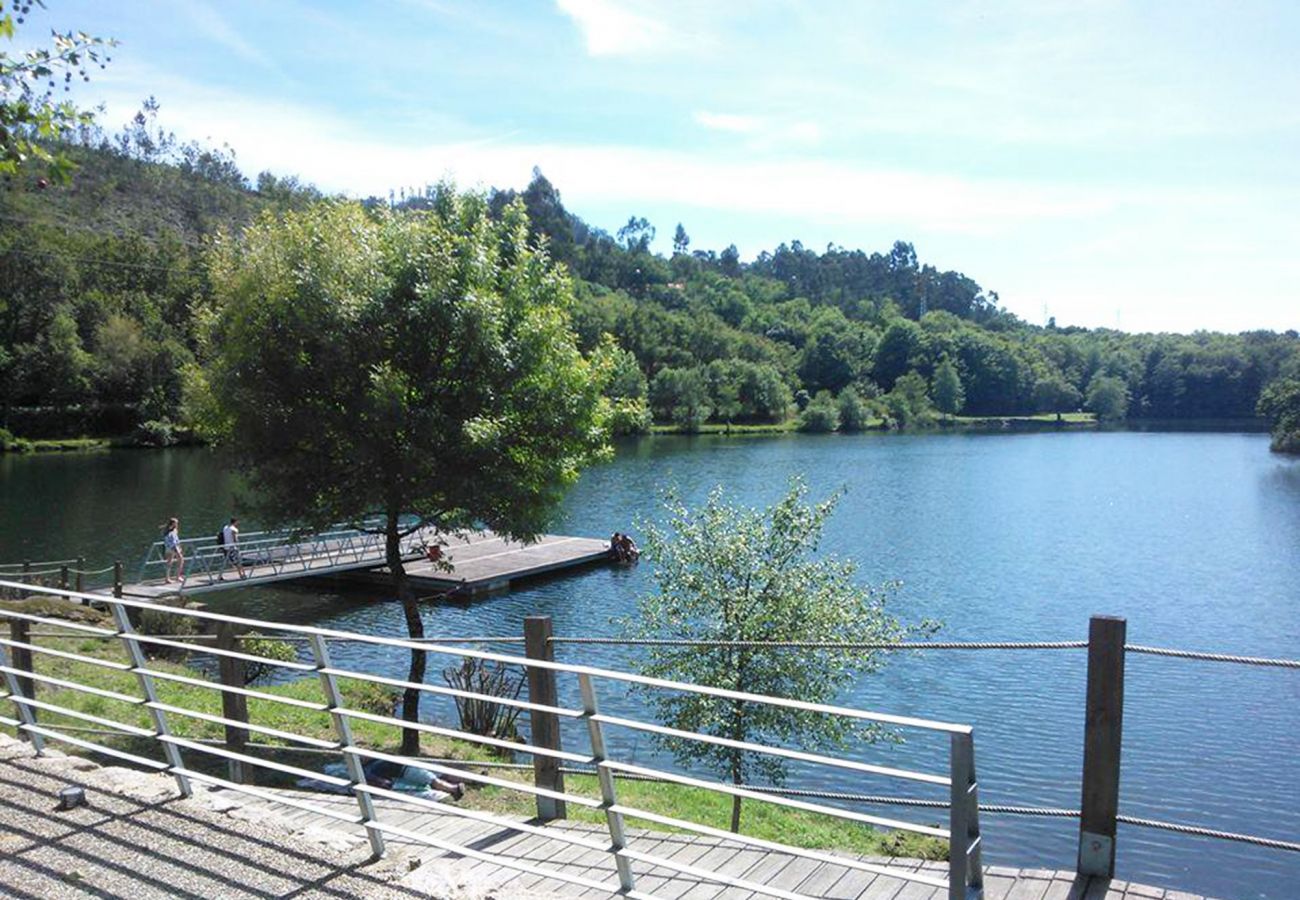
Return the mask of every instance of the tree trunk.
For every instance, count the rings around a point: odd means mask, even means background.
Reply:
[[[387,518],[386,541],[386,561],[393,580],[393,588],[402,607],[409,635],[413,641],[424,638],[424,630],[417,602],[406,575],[400,550],[399,521],[397,511],[390,511]],[[427,661],[427,651],[411,649],[407,682],[419,684],[424,683]],[[420,703],[422,691],[415,688],[406,688],[403,695],[402,718],[408,722],[418,722]],[[412,728],[403,728],[399,754],[409,756],[419,755],[420,732]]]
[[[732,730],[731,739],[741,741],[746,739],[744,717],[744,701],[738,700],[732,700]],[[731,773],[733,785],[740,788],[743,784],[744,768],[743,751],[734,748],[731,752]],[[731,833],[739,833],[741,817],[742,797],[733,795],[733,803],[731,821]],[[738,683],[735,689],[742,690],[742,686]]]

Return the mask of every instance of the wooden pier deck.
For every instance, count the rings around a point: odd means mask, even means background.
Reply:
[[[487,532],[472,535],[467,541],[452,539],[444,549],[444,556],[454,567],[452,571],[444,571],[426,559],[414,560],[406,565],[407,574],[417,592],[458,590],[478,594],[504,589],[519,580],[608,561],[608,541],[603,539],[556,535],[543,535],[533,544],[524,544]],[[390,583],[387,567],[340,573],[330,579],[347,584],[370,584],[384,587]]]
[[[181,800],[172,777],[93,763],[52,750],[35,758],[31,745],[0,735],[0,897],[131,897],[143,900],[214,896],[262,900],[275,897],[455,898],[461,900],[614,897],[619,887],[609,853],[456,815],[454,807],[432,809],[376,798],[377,820],[401,830],[533,866],[542,872],[526,873],[397,834],[388,834],[385,860],[368,863],[370,849],[361,826],[266,799],[196,784],[193,798]],[[628,828],[629,848],[707,872],[717,872],[802,896],[838,900],[946,900],[947,891],[831,863],[745,846],[730,840]],[[987,867],[983,900],[1205,900],[1189,893],[1117,880],[1078,878],[1068,871]],[[635,862],[638,890],[664,900],[756,900],[758,893]],[[356,801],[349,796],[263,788],[266,792],[303,801],[341,815],[356,816]],[[904,859],[847,857],[943,878],[945,864]],[[69,784],[86,788],[88,805],[66,812],[54,812],[54,794]],[[603,843],[609,838],[604,826],[562,822],[547,826]],[[608,886],[608,890],[586,889],[544,874],[561,869]]]
[[[453,571],[445,571],[423,557],[409,557],[405,568],[416,590],[428,592],[457,590],[477,594],[503,589],[518,580],[607,561],[608,540],[594,538],[544,534],[532,544],[511,541],[490,532],[478,532],[465,539],[450,538],[443,555],[453,565]],[[309,560],[310,565],[259,560],[256,554],[244,553],[244,568],[247,578],[239,578],[235,566],[229,563],[220,579],[210,572],[188,579],[182,584],[154,579],[123,585],[123,596],[153,600],[179,595],[192,596],[280,582],[327,581],[338,584],[386,587],[392,583],[379,548],[334,563],[318,553]]]
[[[402,885],[436,892],[439,884],[468,882],[484,889],[487,896],[613,897],[618,894],[618,877],[609,853],[454,815],[452,807],[446,813],[376,799],[377,818],[400,829],[445,840],[544,869],[558,869],[610,885],[605,892],[471,858],[398,835],[387,836],[390,847],[420,859],[420,863]],[[708,872],[714,872],[804,896],[842,900],[947,900],[947,891],[878,874],[729,841],[687,834],[628,828],[628,848]],[[1079,877],[1070,871],[987,866],[983,900],[1207,900],[1197,895],[1114,879]],[[635,864],[638,891],[666,900],[756,900],[770,896],[660,867]],[[224,800],[263,822],[285,816],[294,829],[350,834],[362,842],[363,828],[315,813],[296,811],[269,801],[223,792]],[[947,876],[947,864],[913,859],[835,855],[941,878]],[[598,841],[608,840],[608,831],[601,825],[554,821],[547,826]],[[312,794],[309,800],[347,815],[355,814],[356,802],[347,796]],[[304,797],[303,791],[275,790],[290,797]]]

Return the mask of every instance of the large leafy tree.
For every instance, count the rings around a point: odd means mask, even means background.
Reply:
[[[651,647],[641,669],[646,674],[736,691],[795,698],[812,702],[831,702],[856,675],[878,669],[884,654],[869,650],[788,649],[700,644],[694,642],[844,641],[893,643],[915,632],[886,611],[887,589],[871,589],[854,581],[855,563],[816,555],[824,526],[839,496],[810,504],[804,482],[794,479],[785,495],[766,511],[730,505],[719,487],[700,509],[690,509],[672,494],[666,500],[667,523],[645,525],[647,555],[653,562],[657,592],[639,599],[638,615],[623,624],[631,636],[687,642]],[[878,737],[878,732],[836,717],[797,713],[755,703],[673,692],[653,697],[658,714],[672,727],[736,741],[813,748]],[[731,747],[665,737],[662,742],[683,766],[700,765],[739,786],[761,780],[780,785],[788,774],[784,759]],[[741,804],[739,796],[733,802],[731,829],[740,830]]]
[[[370,213],[354,203],[329,202],[280,217],[264,216],[237,238],[218,239],[209,258],[214,300],[207,329],[208,372],[220,430],[267,518],[311,528],[378,517],[383,523],[387,563],[411,638],[423,637],[421,618],[403,566],[402,539],[422,525],[446,531],[482,526],[524,540],[537,534],[565,487],[604,445],[601,372],[578,352],[569,324],[570,284],[565,274],[528,240],[528,223],[521,203],[512,203],[493,218],[484,197],[443,186],[425,213]],[[425,653],[412,652],[409,681],[424,681]],[[406,690],[404,718],[418,719],[419,691]],[[402,752],[418,750],[418,732],[405,729]]]

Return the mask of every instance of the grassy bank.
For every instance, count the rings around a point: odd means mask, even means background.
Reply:
[[[826,816],[746,800],[742,824],[743,833],[805,847],[935,859],[946,858],[946,843],[908,833],[886,833]],[[619,801],[647,811],[725,829],[730,821],[730,799],[711,792],[663,783],[618,780]],[[137,696],[138,680],[131,673],[46,654],[33,654],[35,672],[99,689]],[[137,705],[42,683],[36,688],[38,700],[124,724],[152,728],[147,712]],[[250,697],[249,722],[326,741],[335,739],[328,713]],[[118,641],[69,632],[55,637],[50,626],[34,626],[36,644],[107,661],[127,662],[125,651]],[[88,733],[76,730],[101,727],[75,718],[39,709],[37,716],[42,725],[67,727],[67,734],[151,758],[162,758],[155,742],[146,738]],[[535,811],[533,797],[510,789],[468,783],[463,805],[508,815],[531,816]],[[249,754],[317,771],[339,754],[305,750],[289,741],[252,733]],[[160,702],[210,715],[222,715],[220,691],[155,678]],[[397,697],[389,688],[358,680],[339,679],[345,706],[363,712],[392,715]],[[431,758],[489,762],[512,761],[480,745],[424,734],[420,753]],[[352,727],[357,743],[380,752],[397,753],[401,739],[398,727],[353,718]],[[196,741],[223,742],[224,725],[169,713],[167,722],[174,735]],[[285,684],[253,687],[271,695],[316,703],[321,701],[320,683],[312,676]],[[183,751],[187,766],[225,778],[226,761],[188,748]],[[571,775],[565,777],[567,792],[599,800],[601,791],[593,776]],[[531,784],[532,770],[469,766],[465,768],[505,780]],[[149,666],[163,673],[199,678],[195,670],[176,660],[152,659]],[[257,771],[257,784],[291,787],[295,778],[269,770]],[[104,621],[104,614],[85,607],[65,607],[63,612],[84,622]],[[604,814],[569,804],[569,816],[578,821],[604,822]],[[48,615],[57,608],[47,601],[21,601],[34,614]],[[629,820],[632,825],[667,830],[651,823]],[[61,745],[63,751],[86,754],[72,745]]]
[[[970,427],[1056,426],[1063,425],[1074,426],[1097,425],[1096,414],[1089,412],[1062,413],[1058,421],[1056,414],[1046,413],[1029,416],[985,416],[979,417],[953,416],[951,422],[957,426]]]

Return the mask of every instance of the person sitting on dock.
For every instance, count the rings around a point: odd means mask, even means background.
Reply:
[[[179,534],[179,519],[171,516],[163,528],[164,560],[164,583],[171,583],[171,576],[172,564],[176,563],[176,580],[183,582],[184,556]]]
[[[615,561],[622,561],[621,553],[622,535],[618,532],[614,532],[610,538],[608,554],[610,558]]]
[[[619,549],[619,558],[624,562],[636,562],[639,558],[639,549],[628,534],[622,534]]]
[[[233,563],[236,567],[239,579],[244,579],[248,577],[242,563],[242,555],[238,546],[239,531],[237,517],[232,517],[229,523],[220,530],[220,544],[225,550],[217,580],[224,580],[224,572],[227,566]]]

